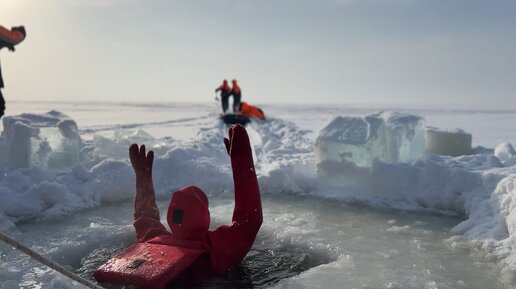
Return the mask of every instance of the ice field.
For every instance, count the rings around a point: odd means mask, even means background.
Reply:
[[[516,111],[500,110],[403,106],[377,107],[354,105],[262,105],[269,121],[252,123],[248,126],[263,203],[264,221],[255,245],[241,265],[229,275],[193,281],[179,279],[174,288],[499,288],[516,288],[516,199],[516,154],[506,142],[516,143],[516,132],[510,126],[516,119]],[[59,129],[41,129],[37,150],[28,159],[21,142],[3,132],[0,174],[0,230],[81,276],[91,280],[92,271],[116,253],[136,241],[132,221],[132,199],[134,195],[134,176],[126,153],[131,143],[144,143],[155,151],[154,182],[162,219],[172,191],[188,184],[196,184],[209,195],[213,227],[229,222],[233,208],[231,171],[222,140],[228,129],[218,121],[219,107],[215,104],[170,103],[146,104],[109,103],[42,103],[9,102],[8,117],[25,113],[41,114],[53,110],[66,114],[69,118],[53,113],[55,117],[26,116],[27,130],[18,130],[20,139],[39,123],[55,122]],[[402,163],[373,160],[366,184],[335,185],[317,177],[314,145],[322,129],[337,116],[358,117],[372,114],[381,110],[408,113],[422,117],[426,125],[443,129],[460,128],[473,135],[473,153],[467,156],[452,157],[427,154]],[[0,288],[80,288],[75,283],[4,244],[0,244]],[[60,129],[70,138],[65,142],[54,137]],[[28,162],[31,168],[22,168]],[[80,145],[75,142],[80,135]]]

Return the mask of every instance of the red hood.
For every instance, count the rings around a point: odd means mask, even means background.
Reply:
[[[196,186],[188,186],[174,192],[168,209],[167,218],[168,223],[174,237],[179,239],[194,240],[202,240],[208,231],[210,223],[210,216],[208,208],[208,200],[204,192]]]

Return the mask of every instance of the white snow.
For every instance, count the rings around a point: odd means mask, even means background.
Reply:
[[[516,152],[513,147],[511,143],[507,142],[504,142],[495,147],[494,154],[504,165],[509,166],[516,164]]]
[[[345,239],[354,226],[343,216],[337,218],[340,208],[327,215],[313,213],[328,210],[330,203],[358,203],[381,208],[437,214],[443,218],[453,215],[465,218],[441,234],[449,235],[446,243],[435,242],[454,250],[462,256],[463,241],[497,264],[499,279],[508,286],[516,285],[516,154],[509,142],[516,140],[508,131],[516,116],[496,125],[506,127],[493,137],[491,129],[477,130],[474,123],[463,127],[485,142],[476,144],[495,147],[502,135],[506,142],[493,149],[474,147],[470,155],[454,157],[422,153],[423,116],[429,125],[442,126],[450,119],[481,118],[490,119],[499,114],[482,111],[447,112],[419,109],[405,109],[403,113],[385,112],[366,117],[359,116],[372,113],[372,108],[359,109],[326,107],[294,108],[285,116],[283,108],[263,106],[270,118],[266,123],[251,124],[248,129],[253,147],[260,187],[269,204],[263,231],[283,243],[290,242],[312,247],[321,254],[329,254],[334,259],[328,264],[319,266],[276,284],[281,288],[315,287],[330,288],[344,284],[342,272],[356,272],[358,276],[347,283],[350,287],[397,288],[414,288],[422,280],[428,280],[425,288],[449,288],[474,286],[470,282],[481,282],[472,274],[466,279],[460,276],[441,287],[423,269],[411,277],[411,268],[402,266],[400,248],[393,248],[371,254],[388,262],[378,270],[399,265],[399,269],[382,273],[375,277],[359,276],[360,272],[377,261],[362,260],[359,253],[346,251],[346,240],[359,244],[367,244],[359,234],[352,240]],[[211,106],[181,104],[138,106],[114,104],[96,119],[91,116],[96,108],[84,103],[84,110],[75,110],[77,105],[47,104],[48,108],[63,110],[46,113],[38,103],[30,114],[4,118],[4,130],[0,138],[2,152],[0,160],[0,227],[44,251],[47,256],[65,256],[62,262],[75,268],[90,251],[104,243],[129,243],[134,239],[130,221],[130,205],[126,217],[110,210],[110,206],[130,203],[134,195],[134,177],[127,155],[128,145],[134,142],[144,143],[156,153],[153,176],[158,198],[165,201],[173,190],[188,184],[197,184],[214,200],[222,202],[232,194],[232,179],[229,161],[222,142],[228,128],[214,121],[216,114]],[[350,160],[365,171],[355,170],[352,177],[362,181],[352,187],[335,186],[318,179],[316,170],[315,137],[319,134],[318,142],[339,142],[355,153]],[[27,288],[74,288],[65,279],[47,271],[28,270],[27,261],[0,247],[0,259],[4,256],[10,265],[0,265],[0,288],[17,288],[18,284],[25,282]],[[431,221],[417,222],[400,221],[399,217],[388,216],[375,231],[386,237],[409,241],[416,249],[433,228],[420,228]],[[45,239],[56,245],[39,245],[34,231],[39,225],[52,226],[51,220],[61,221],[92,212],[87,222],[74,221],[73,225],[79,237],[68,236],[66,241],[50,232],[44,233]],[[212,209],[216,223],[225,222],[232,206],[219,204]],[[299,202],[289,195],[309,195],[313,208],[304,208],[304,201]],[[337,132],[332,124],[322,129],[333,118],[346,130]],[[381,245],[374,242],[368,245],[372,251]],[[18,112],[26,112],[26,106],[19,105]],[[169,117],[157,117],[164,110]],[[481,122],[477,125],[483,128],[490,122]],[[383,148],[377,144],[379,138],[383,138]],[[111,219],[123,219],[112,226]],[[360,211],[367,216],[372,208]],[[31,278],[43,284],[31,284]],[[407,278],[397,279],[400,273]]]

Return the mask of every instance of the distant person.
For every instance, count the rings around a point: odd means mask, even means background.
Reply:
[[[155,195],[152,177],[153,151],[146,153],[144,145],[133,144],[129,149],[130,158],[136,177],[136,192],[134,208],[134,225],[138,242],[144,248],[134,253],[134,247],[128,249],[128,256],[121,257],[117,260],[130,260],[133,255],[139,256],[157,254],[142,271],[144,277],[148,276],[146,272],[155,272],[151,280],[143,281],[137,274],[140,263],[146,264],[147,259],[140,257],[127,266],[110,265],[110,261],[97,270],[94,276],[99,282],[120,282],[134,284],[145,283],[145,288],[162,288],[181,273],[188,269],[187,274],[225,273],[244,258],[252,246],[262,223],[262,214],[261,199],[252,156],[252,152],[247,132],[243,126],[237,125],[229,128],[229,137],[223,140],[231,160],[234,184],[235,204],[231,224],[221,226],[210,232],[210,218],[207,195],[197,186],[187,186],[173,193],[167,212],[167,219],[171,232],[167,231],[165,227],[160,221],[160,216],[155,200]],[[171,267],[161,275],[156,273],[166,267]],[[167,250],[176,250],[177,254],[163,252]]]
[[[2,26],[0,26],[0,50],[3,48],[8,48],[9,51],[14,52],[15,50],[15,46],[24,40],[26,36],[26,32],[24,26],[13,27],[9,30]],[[5,110],[5,101],[3,97],[2,90],[4,86],[1,70],[1,65],[0,67],[0,118],[4,116]]]
[[[222,106],[223,113],[227,113],[226,112],[228,109],[228,103],[229,97],[231,93],[231,89],[228,84],[228,82],[227,80],[223,80],[223,83],[214,91],[216,92],[220,91],[221,102]]]
[[[233,97],[233,112],[236,113],[239,111],[241,100],[241,90],[237,83],[237,79],[233,79],[232,82],[231,94]]]

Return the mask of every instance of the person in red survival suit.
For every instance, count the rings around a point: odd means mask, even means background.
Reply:
[[[263,220],[260,193],[254,167],[251,148],[247,132],[243,126],[237,125],[229,129],[229,138],[224,139],[225,146],[230,157],[233,173],[235,197],[235,204],[231,225],[223,225],[212,231],[209,230],[210,220],[210,214],[208,208],[208,198],[200,188],[193,186],[187,186],[175,192],[168,207],[167,220],[172,233],[168,232],[160,221],[158,209],[156,205],[152,177],[153,151],[146,154],[144,144],[140,148],[134,143],[130,148],[130,159],[136,175],[136,192],[134,214],[134,224],[138,241],[156,244],[162,244],[190,248],[202,249],[205,253],[191,265],[193,272],[208,273],[206,272],[224,273],[243,259],[253,244]]]
[[[14,46],[18,44],[24,40],[26,36],[26,32],[24,26],[12,27],[11,31],[0,25],[0,49],[4,48],[8,48],[12,52],[16,51],[15,50]],[[4,86],[1,70],[1,65],[0,67],[0,119],[4,115],[5,109],[5,101],[2,94],[1,90]]]
[[[237,83],[237,79],[233,79],[232,82],[231,94],[233,97],[233,112],[236,113],[239,111],[241,100],[241,90]]]
[[[228,82],[227,80],[223,80],[223,83],[214,91],[216,92],[220,91],[221,101],[223,113],[227,113],[226,112],[228,108],[228,100],[231,93],[231,89],[228,84]]]

